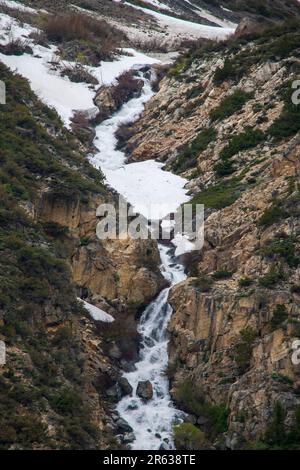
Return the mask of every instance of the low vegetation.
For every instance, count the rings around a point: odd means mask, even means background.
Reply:
[[[182,423],[174,426],[173,430],[174,438],[174,442],[177,450],[189,450],[187,451],[196,450],[200,450],[205,442],[205,436],[203,432],[198,428],[191,423]]]
[[[205,427],[205,433],[209,436],[217,435],[217,434],[225,432],[227,428],[227,420],[229,413],[229,411],[225,404],[211,404],[206,401],[203,391],[196,386],[192,381],[184,381],[176,386],[175,395],[176,400],[184,410],[198,417],[202,416],[207,419],[207,424]]]
[[[10,72],[0,63],[1,78],[5,81],[7,89],[7,103],[0,113],[0,127],[2,139],[0,155],[1,168],[0,173],[0,338],[6,342],[8,363],[1,369],[0,386],[0,449],[15,447],[22,449],[43,448],[60,448],[85,449],[98,447],[100,438],[99,430],[95,429],[84,391],[85,375],[85,358],[77,322],[86,313],[78,302],[68,265],[65,260],[68,254],[64,242],[69,235],[67,228],[52,222],[37,222],[27,215],[22,207],[33,207],[44,189],[54,196],[58,185],[67,197],[88,199],[93,192],[104,192],[101,174],[94,171],[79,150],[79,144],[69,132],[64,129],[56,113],[38,101],[25,80]],[[51,436],[43,423],[46,416],[51,419],[52,429]]]
[[[180,153],[173,165],[175,172],[182,172],[196,165],[197,163],[197,158],[201,152],[203,152],[207,147],[216,137],[216,132],[214,128],[211,127],[206,129],[201,130],[194,139],[187,144]]]
[[[253,93],[248,93],[241,90],[236,90],[235,92],[228,96],[224,98],[220,104],[215,108],[211,109],[209,116],[212,121],[221,120],[226,118],[232,115],[238,111],[242,109],[246,102],[253,97]]]
[[[234,348],[234,359],[239,369],[240,373],[243,373],[249,368],[252,354],[253,345],[257,335],[256,331],[252,327],[248,326],[241,330],[239,340],[236,344]]]
[[[82,62],[93,65],[98,65],[101,60],[111,59],[126,38],[125,34],[104,20],[97,19],[81,12],[71,12],[61,13],[54,15],[44,15],[41,27],[49,41],[59,45],[61,52],[62,58]]]

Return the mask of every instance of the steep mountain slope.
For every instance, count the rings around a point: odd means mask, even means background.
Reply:
[[[292,17],[296,14],[299,15],[300,8],[297,0],[287,0],[283,1],[277,0],[268,0],[263,2],[259,0],[180,0],[129,0],[131,4],[144,5],[148,8],[164,11],[167,14],[173,14],[183,18],[198,22],[207,22],[207,24],[219,24],[219,20],[224,20],[237,22],[245,16],[258,17],[260,16],[274,20],[282,19],[288,17]]]
[[[267,447],[299,447],[299,365],[292,363],[293,341],[299,338],[300,310],[299,285],[299,132],[300,128],[299,105],[292,103],[292,84],[299,76],[299,23],[291,22],[262,33],[200,48],[179,59],[160,83],[156,96],[147,104],[144,114],[136,124],[123,129],[121,135],[129,137],[126,146],[130,162],[155,157],[166,163],[167,168],[187,177],[192,203],[205,203],[205,244],[202,250],[185,256],[190,267],[188,280],[172,289],[171,300],[174,311],[170,326],[170,375],[173,384],[172,393],[175,401],[191,414],[190,420],[206,432],[207,445],[234,448],[257,445]]]
[[[8,70],[1,60],[0,77],[6,86],[6,104],[1,104],[0,113],[1,140],[0,153],[0,192],[1,196],[0,223],[1,278],[0,293],[0,338],[6,345],[6,364],[0,364],[0,443],[2,449],[78,449],[119,447],[114,438],[119,426],[111,421],[113,403],[124,393],[120,372],[122,358],[122,366],[136,357],[138,340],[135,315],[165,284],[158,269],[159,257],[155,243],[126,239],[100,242],[96,236],[96,209],[100,203],[116,203],[116,195],[106,187],[102,173],[89,164],[86,156],[91,149],[91,129],[85,120],[77,137],[67,129],[54,109],[47,106],[38,99],[24,78]],[[34,59],[29,44],[33,47],[33,42],[15,37],[16,32],[29,34],[30,28],[23,20],[35,21],[36,12],[13,10],[13,14],[22,18],[22,26],[9,17],[11,37],[7,40],[7,28],[1,31],[1,59],[7,60],[15,58]],[[49,82],[41,81],[37,66],[35,80],[41,90],[46,84],[47,99],[52,98],[63,118],[69,121],[66,96],[54,96]],[[116,320],[110,324],[102,323],[108,318],[105,311]],[[85,299],[89,310],[84,308],[78,297]],[[7,15],[1,15],[1,23],[7,21]],[[65,78],[65,82],[72,90],[72,82]],[[35,54],[37,61],[41,60],[41,55]],[[94,316],[88,315],[91,308]]]

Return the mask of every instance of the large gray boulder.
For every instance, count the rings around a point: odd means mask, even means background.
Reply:
[[[153,389],[152,385],[150,381],[141,381],[138,383],[137,390],[137,395],[141,398],[145,400],[149,400],[152,399],[153,395]]]

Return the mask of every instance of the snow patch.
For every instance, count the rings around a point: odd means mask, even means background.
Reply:
[[[0,2],[0,6],[3,5],[9,7],[13,9],[17,9],[21,11],[30,13],[35,14],[37,14],[37,11],[34,9],[30,7],[24,5],[18,2],[11,0],[1,0]]]
[[[165,14],[161,13],[129,3],[130,2],[125,2],[125,4],[134,8],[142,11],[145,13],[155,17],[162,27],[167,28],[174,34],[183,35],[190,37],[202,38],[211,39],[224,39],[230,35],[234,33],[235,29],[226,27],[226,28],[219,27],[207,26],[169,16]]]
[[[82,303],[84,307],[89,313],[94,320],[99,321],[106,323],[110,323],[114,321],[114,317],[107,313],[101,309],[79,298],[77,299]]]

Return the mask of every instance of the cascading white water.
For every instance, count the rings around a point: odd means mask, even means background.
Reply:
[[[132,428],[135,436],[135,440],[132,445],[132,449],[159,449],[162,444],[172,448],[172,425],[176,417],[180,417],[182,413],[175,409],[170,398],[168,380],[164,372],[168,363],[167,343],[168,345],[167,328],[172,312],[168,299],[170,286],[161,292],[158,296],[145,310],[141,317],[138,329],[142,339],[140,355],[140,360],[135,364],[136,370],[124,375],[133,387],[133,395],[125,397],[120,401],[117,407],[120,416],[125,419]],[[109,185],[121,193],[139,212],[148,218],[147,204],[154,203],[159,206],[160,211],[156,212],[154,218],[161,218],[174,211],[179,205],[188,200],[184,187],[186,181],[182,178],[169,172],[163,171],[162,164],[151,160],[126,165],[124,152],[116,149],[117,140],[114,134],[120,125],[134,121],[142,111],[145,103],[153,94],[150,80],[139,73],[144,82],[143,90],[140,97],[135,98],[124,104],[120,111],[111,118],[97,126],[94,144],[98,149],[98,153],[90,157],[90,162],[97,168],[101,168]],[[160,252],[162,273],[172,286],[186,278],[183,266],[177,262],[172,246],[159,243],[158,247]],[[136,394],[137,383],[148,379],[153,387],[153,398],[147,402],[140,399]]]
[[[141,317],[138,330],[142,337],[140,359],[135,365],[136,371],[123,374],[134,389],[132,396],[126,396],[118,403],[117,410],[121,417],[125,419],[132,428],[135,436],[135,440],[132,445],[133,449],[142,450],[159,449],[163,441],[172,449],[172,425],[176,418],[182,415],[173,405],[169,393],[169,384],[165,372],[168,362],[168,355],[167,348],[168,342],[167,327],[172,313],[172,309],[168,302],[170,286],[162,291],[154,301],[146,308]],[[160,271],[171,286],[183,281],[186,277],[183,266],[176,261],[173,248],[159,243],[158,245],[162,262]],[[138,382],[149,380],[153,387],[153,399],[145,401],[138,397],[136,393]]]

